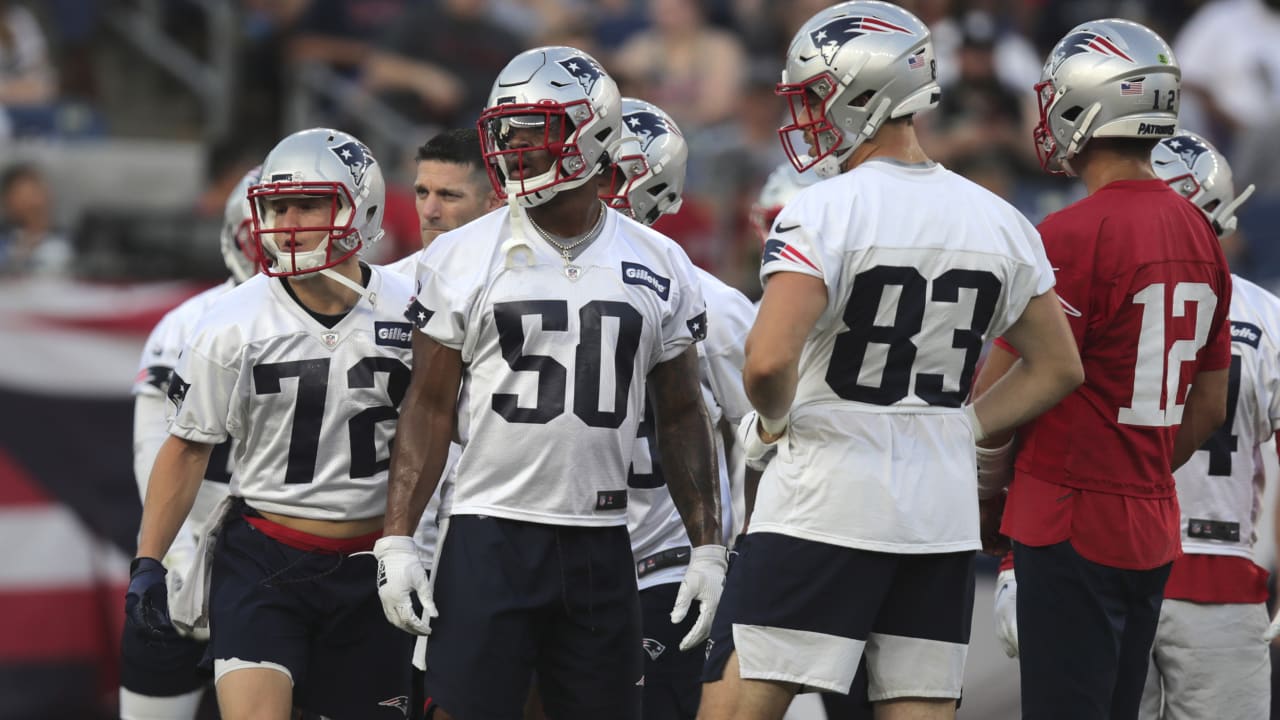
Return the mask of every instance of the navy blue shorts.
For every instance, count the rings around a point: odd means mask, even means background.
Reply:
[[[873,552],[805,540],[775,533],[751,533],[742,538],[712,628],[703,682],[720,681],[730,656],[737,651],[741,677],[793,683],[806,689],[849,693],[865,649],[869,680],[868,696],[871,701],[910,697],[959,697],[972,620],[974,589],[974,552],[910,555]]]
[[[644,679],[642,713],[644,720],[693,720],[696,716],[701,696],[701,674],[706,655],[705,650],[701,645],[687,651],[681,651],[678,644],[691,629],[700,613],[700,604],[695,602],[682,622],[676,625],[671,622],[670,615],[680,584],[668,583],[651,587],[640,592],[642,618],[644,659]]]
[[[1137,718],[1162,604],[1164,587],[1172,564],[1149,570],[1127,570],[1102,565],[1080,557],[1068,540],[1054,545],[1035,548],[1014,542],[1022,716],[1027,720],[1069,719],[1074,720],[1123,720]]]
[[[121,685],[131,692],[152,697],[171,697],[188,694],[212,682],[212,670],[208,665],[202,666],[208,644],[181,635],[167,627],[164,637],[158,640],[144,636],[138,629],[126,622],[123,632],[122,645]]]
[[[520,720],[534,672],[547,715],[558,720],[597,719],[639,720],[640,713],[640,681],[643,674],[639,603],[629,538],[626,527],[572,527],[545,525],[490,517],[462,515],[451,518],[436,555],[434,598],[438,611],[428,645],[426,684],[437,706],[460,720]]]
[[[299,550],[265,535],[233,511],[225,522],[213,559],[210,607],[211,657],[216,660],[237,659],[250,662],[271,662],[287,668],[294,682],[294,700],[296,707],[334,718],[403,719],[414,697],[411,662],[414,637],[393,626],[385,619],[376,589],[376,560],[370,555],[353,555]]]

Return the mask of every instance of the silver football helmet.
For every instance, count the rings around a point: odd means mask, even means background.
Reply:
[[[299,275],[331,268],[356,254],[365,244],[377,241],[384,233],[381,224],[385,206],[385,184],[379,165],[367,147],[352,135],[335,129],[316,128],[293,133],[278,143],[264,161],[259,182],[249,188],[254,235],[263,250],[262,268],[269,275]],[[275,198],[297,195],[328,198],[331,203],[328,224],[303,227],[283,226],[270,201]],[[296,233],[322,231],[328,234],[314,250],[301,252],[291,248]]]
[[[766,241],[776,218],[787,203],[804,188],[820,180],[813,171],[799,172],[789,163],[781,163],[770,173],[760,191],[758,198],[751,208],[749,217],[751,225],[762,243]]]
[[[532,49],[515,56],[500,73],[492,88],[487,107],[480,115],[478,125],[484,156],[494,190],[502,198],[514,197],[524,207],[540,206],[562,190],[576,188],[594,179],[608,157],[606,152],[620,137],[620,94],[614,81],[590,55],[571,47],[551,46]],[[529,155],[544,150],[551,158],[550,167],[540,171],[529,164],[538,162]]]
[[[226,266],[237,284],[243,283],[259,271],[261,263],[261,250],[259,245],[254,239],[252,229],[252,213],[248,196],[248,189],[259,182],[261,166],[256,166],[245,174],[229,195],[224,210],[224,221],[220,235],[221,252]]]
[[[1225,157],[1205,139],[1193,133],[1183,130],[1173,137],[1162,140],[1152,150],[1152,164],[1156,174],[1180,194],[1189,199],[1205,213],[1219,238],[1227,237],[1236,231],[1238,223],[1235,213],[1256,189],[1251,183],[1239,196],[1235,195],[1231,169]]]
[[[1036,87],[1040,118],[1034,134],[1038,156],[1045,171],[1075,175],[1069,163],[1092,137],[1157,138],[1174,136],[1180,100],[1180,71],[1169,45],[1150,29],[1130,21],[1114,19],[1088,21],[1074,28],[1056,45],[1043,66],[1041,81]]]
[[[651,226],[662,214],[675,214],[681,208],[688,156],[688,146],[678,127],[665,111],[651,103],[633,98],[623,98],[621,106],[622,118],[622,136],[609,153],[613,162],[608,187],[602,189],[601,198],[615,209],[628,212],[634,219]]]
[[[802,26],[791,42],[777,93],[788,101],[792,121],[778,130],[782,144],[794,167],[801,172],[813,168],[822,179],[839,173],[842,162],[863,142],[874,135],[886,120],[926,111],[936,106],[941,97],[931,36],[928,27],[911,13],[891,3],[859,0],[837,4],[818,13]],[[801,150],[807,144],[811,152]]]

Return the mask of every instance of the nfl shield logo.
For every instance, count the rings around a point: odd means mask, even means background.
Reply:
[[[326,347],[331,349],[337,346],[339,338],[338,332],[326,332],[321,334],[321,338]]]

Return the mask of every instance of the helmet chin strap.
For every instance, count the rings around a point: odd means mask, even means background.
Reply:
[[[357,293],[360,298],[366,299],[371,307],[376,307],[377,299],[377,294],[371,291],[366,287],[330,267],[319,270],[317,274],[323,275]]]
[[[1070,158],[1078,154],[1082,148],[1085,137],[1102,107],[1102,102],[1094,102],[1085,113],[1083,118],[1077,123],[1070,142],[1062,155],[1061,165],[1070,175],[1075,176],[1076,172],[1070,165]]]
[[[504,264],[507,269],[512,269],[518,263],[528,266],[534,265],[533,249],[528,241],[524,226],[525,222],[524,212],[514,194],[508,191],[507,200],[509,211],[509,220],[511,231],[511,237],[500,246],[500,252],[504,258]],[[520,262],[522,256],[524,262]]]
[[[1256,189],[1255,184],[1251,184],[1230,203],[1224,207],[1220,208],[1214,215],[1219,218],[1224,218],[1226,219],[1222,226],[1225,234],[1229,234],[1235,230],[1238,224],[1235,214],[1236,210],[1246,201],[1249,199]]]

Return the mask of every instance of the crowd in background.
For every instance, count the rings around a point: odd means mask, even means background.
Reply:
[[[144,136],[201,143],[205,190],[181,209],[202,232],[236,179],[300,118],[291,109],[306,68],[322,68],[331,85],[346,87],[311,104],[305,125],[332,125],[367,138],[389,171],[388,238],[375,260],[389,260],[412,251],[418,241],[410,191],[411,149],[440,128],[473,125],[498,70],[521,49],[544,44],[569,44],[591,52],[619,81],[623,94],[647,99],[670,111],[691,145],[685,207],[664,229],[684,245],[694,261],[750,294],[758,293],[759,242],[748,226],[749,209],[769,171],[785,159],[775,134],[786,108],[774,93],[787,40],[826,0],[239,0],[234,7],[234,78],[229,125],[211,136],[200,127],[200,110],[186,114],[192,121],[159,123],[167,108],[196,105],[182,86],[172,82],[143,83],[142,60],[103,61],[123,53],[120,12],[149,8],[172,41],[199,57],[210,55],[208,30],[187,0],[160,3],[56,0],[33,4],[0,0],[0,274],[83,272],[78,256],[93,228],[50,209],[62,195],[33,163],[10,164],[3,148],[30,142],[89,143]],[[1116,16],[1141,21],[1172,41],[1184,73],[1183,126],[1207,136],[1230,157],[1239,188],[1254,181],[1260,190],[1241,216],[1242,232],[1228,254],[1235,271],[1274,287],[1280,284],[1280,249],[1271,248],[1270,228],[1280,216],[1280,145],[1280,0],[903,0],[933,31],[943,98],[940,108],[919,118],[921,141],[931,157],[1010,200],[1034,222],[1080,195],[1075,182],[1040,173],[1030,135],[1038,115],[1033,87],[1048,49],[1067,29],[1088,18]],[[380,137],[377,120],[389,114],[403,121],[413,137]],[[167,274],[202,276],[218,269],[168,265]]]

